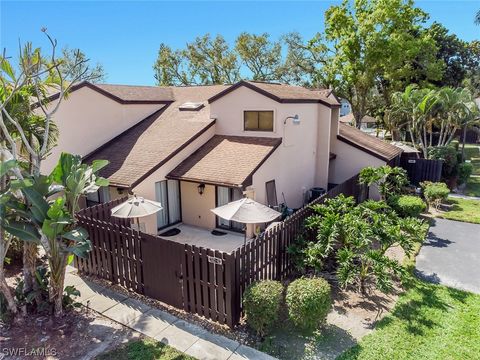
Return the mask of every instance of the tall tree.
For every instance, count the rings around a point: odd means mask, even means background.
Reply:
[[[310,46],[314,50],[322,65],[320,70],[316,72],[316,82],[333,88],[337,94],[350,102],[355,120],[358,127],[366,114],[371,101],[375,98],[375,88],[386,100],[394,88],[400,88],[420,71],[428,78],[437,74],[442,65],[430,60],[436,49],[433,40],[421,35],[421,29],[428,16],[421,10],[413,6],[413,0],[374,0],[352,1],[344,0],[341,5],[329,7],[325,15],[325,35],[318,35],[311,41]]]
[[[269,40],[269,34],[265,33],[260,35],[251,34],[244,32],[237,37],[236,42],[235,49],[239,55],[242,61],[250,71],[252,80],[266,81],[279,80],[282,76],[282,56],[281,52],[282,48],[280,42],[273,42]]]
[[[239,80],[240,76],[239,71],[238,56],[229,46],[225,40],[220,34],[213,38],[208,34],[198,37],[192,42],[187,44],[185,49],[173,51],[170,47],[165,44],[160,44],[159,54],[154,66],[155,75],[158,85],[203,85],[233,83]]]
[[[454,34],[450,34],[448,30],[442,25],[435,22],[429,28],[425,30],[426,34],[434,39],[438,48],[437,59],[443,61],[445,66],[442,78],[433,82],[438,86],[443,86],[460,87],[469,73],[478,70],[480,65],[480,48],[476,42],[467,42],[460,39]]]

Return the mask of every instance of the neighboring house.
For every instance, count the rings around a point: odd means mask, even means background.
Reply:
[[[373,132],[375,132],[377,128],[377,121],[375,118],[368,115],[365,115],[362,120],[361,124],[360,129],[361,130],[368,133]],[[340,117],[340,122],[345,124],[354,125],[355,125],[355,121],[354,117],[352,113]]]
[[[44,164],[44,171],[50,171],[61,150],[79,154],[88,162],[97,159],[107,159],[111,162],[100,174],[110,180],[109,188],[87,198],[90,203],[101,202],[124,196],[129,192],[162,202],[164,209],[155,215],[140,219],[146,231],[153,233],[179,222],[208,229],[220,228],[240,231],[242,226],[215,217],[211,209],[246,195],[272,207],[284,203],[291,208],[299,208],[308,201],[311,188],[341,183],[366,166],[376,166],[395,162],[402,150],[358,130],[339,123],[340,102],[329,90],[312,90],[291,85],[245,81],[232,85],[169,87],[156,87],[80,84],[76,86],[55,116],[60,132],[59,145]]]
[[[341,103],[340,112],[340,117],[346,116],[346,115],[351,113],[351,106],[349,102],[345,99],[340,99],[340,105]]]

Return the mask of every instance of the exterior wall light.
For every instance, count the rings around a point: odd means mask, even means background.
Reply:
[[[205,184],[201,183],[201,184],[197,186],[199,187],[197,187],[199,195],[203,195],[205,188]]]
[[[297,115],[287,117],[284,121],[284,124],[285,126],[288,119],[292,119],[292,123],[296,125],[299,125],[300,124],[300,120],[298,114],[295,114]]]

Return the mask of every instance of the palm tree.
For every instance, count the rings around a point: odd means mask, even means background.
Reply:
[[[476,25],[480,25],[480,10],[478,10],[475,16],[475,20],[474,21]]]
[[[413,145],[419,147],[422,151],[425,158],[427,157],[427,148],[432,145],[432,137],[431,137],[434,115],[436,111],[438,101],[438,97],[435,90],[427,89],[418,89],[415,85],[411,85],[406,88],[404,92],[397,92],[392,95],[392,103],[391,116],[401,120],[398,122],[406,124],[407,130],[410,136],[410,139]],[[426,134],[430,134],[429,138]]]
[[[470,91],[465,88],[462,92],[462,107],[459,112],[459,116],[460,124],[463,128],[462,141],[462,163],[465,159],[465,141],[466,137],[467,129],[475,125],[480,124],[480,110],[475,100]]]

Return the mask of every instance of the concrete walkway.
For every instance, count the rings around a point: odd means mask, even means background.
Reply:
[[[416,259],[416,271],[419,276],[429,281],[480,294],[480,225],[437,218],[434,224],[430,227],[428,235]]]
[[[123,294],[118,293],[94,283],[84,280],[75,274],[76,269],[69,267],[65,281],[65,286],[72,285],[78,289],[81,294],[78,300],[82,304],[106,317],[156,340],[169,345],[182,352],[201,360],[243,360],[247,359],[270,360],[276,360],[273,357],[220,335],[214,334],[196,325],[187,322],[161,310],[149,306],[136,299],[130,298]]]

